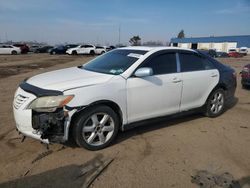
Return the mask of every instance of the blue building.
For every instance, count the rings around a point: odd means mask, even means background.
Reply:
[[[176,46],[184,48],[201,49],[216,49],[217,51],[221,51],[228,52],[228,50],[234,48],[238,49],[242,47],[248,47],[246,48],[250,49],[250,35],[243,35],[239,36],[217,36],[207,37],[187,38],[172,38],[171,41],[171,46]]]

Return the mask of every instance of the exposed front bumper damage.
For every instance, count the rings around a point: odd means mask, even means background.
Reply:
[[[64,113],[63,109],[58,109],[54,112],[46,113],[42,112],[42,113],[34,111],[32,111],[32,128],[38,132],[36,133],[40,133],[41,137],[41,139],[47,139],[51,142],[63,142],[64,140],[64,129],[66,121],[67,117],[68,118],[66,113]]]
[[[30,103],[38,97],[34,93],[28,92],[19,87],[16,92],[13,104],[14,120],[15,118],[16,126],[18,131],[25,136],[33,138],[39,140],[44,143],[63,143],[68,140],[70,123],[72,115],[78,110],[73,108],[69,110],[62,108],[57,109],[55,112],[37,112],[33,110],[26,108]]]

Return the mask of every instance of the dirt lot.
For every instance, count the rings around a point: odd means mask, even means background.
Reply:
[[[9,56],[0,56],[0,164],[1,168],[0,175],[0,187],[80,187],[85,183],[92,182],[91,187],[196,187],[210,185],[222,186],[226,187],[228,181],[235,180],[240,183],[234,187],[250,187],[250,91],[241,88],[239,75],[235,105],[218,118],[212,119],[196,114],[186,116],[176,119],[169,119],[163,122],[153,123],[119,134],[117,141],[110,147],[103,150],[94,152],[79,148],[73,145],[64,147],[56,144],[50,146],[49,151],[38,141],[28,138],[21,144],[21,136],[16,133],[12,112],[12,101],[15,90],[20,82],[25,78],[39,73],[61,68],[79,65],[92,58],[80,56],[52,56],[45,54],[33,54],[29,55]],[[222,62],[234,67],[238,74],[242,67],[250,62],[250,56],[237,59],[221,59]],[[92,179],[101,167],[112,160],[109,165],[93,182]],[[222,179],[221,185],[215,177],[226,172],[227,178]]]

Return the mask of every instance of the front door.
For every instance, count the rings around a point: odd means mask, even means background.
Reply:
[[[147,60],[138,67],[148,67],[152,68],[153,72],[153,76],[141,77],[136,77],[132,76],[127,79],[127,97],[128,119],[129,123],[141,120],[162,116],[174,113],[179,112],[180,108],[181,93],[182,87],[182,82],[181,73],[177,73],[176,54],[174,53],[169,53],[165,53],[161,53]]]

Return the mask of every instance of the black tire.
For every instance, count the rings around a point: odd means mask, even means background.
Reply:
[[[72,129],[74,139],[78,146],[83,147],[89,150],[99,150],[104,148],[110,145],[110,144],[116,137],[118,133],[120,122],[119,124],[119,120],[118,116],[111,108],[107,106],[102,105],[100,106],[94,106],[87,109],[80,113],[73,122],[72,126],[73,130]],[[104,124],[109,123],[109,125],[108,126],[104,126],[98,129],[97,130],[98,126],[94,126],[94,124],[92,118],[94,115],[94,118],[97,113],[97,116],[98,121],[97,121],[101,127],[101,123],[102,115],[98,118],[98,114],[103,114],[104,114],[108,115],[110,119]],[[103,127],[109,127],[112,125],[113,130],[110,132],[103,132]],[[95,131],[91,130],[91,132],[85,132],[84,133],[83,128],[89,127]],[[99,134],[105,135],[105,139],[103,143],[101,141]],[[94,139],[90,139],[91,135],[96,135],[91,137]],[[92,140],[90,145],[89,141],[87,140]],[[88,124],[91,124],[92,122],[93,124],[89,126]]]
[[[73,50],[75,51],[72,51],[72,55],[77,55],[77,51]]]
[[[213,118],[217,117],[223,113],[225,109],[225,102],[226,104],[225,95],[225,91],[223,89],[219,88],[219,89],[214,90],[209,96],[206,103],[204,107],[205,109],[205,116]],[[219,99],[219,95],[221,95],[221,99]],[[217,98],[215,97],[218,96]],[[214,109],[213,107],[214,105]]]
[[[17,55],[17,51],[14,50],[10,53],[13,55]]]
[[[103,51],[102,50],[101,55],[105,53],[105,51]]]
[[[95,53],[92,49],[90,52],[90,55],[95,55]]]

